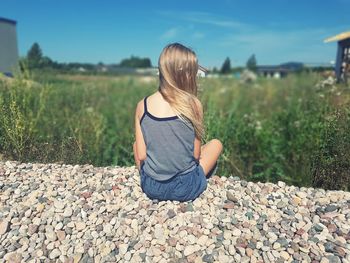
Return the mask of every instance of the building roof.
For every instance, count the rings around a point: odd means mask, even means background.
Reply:
[[[9,19],[1,17],[0,18],[0,22],[3,22],[12,24],[16,25],[18,23],[14,20]]]
[[[325,39],[324,42],[326,43],[335,41],[339,41],[344,40],[350,38],[350,31],[346,32],[344,32],[329,38]]]
[[[202,72],[207,73],[210,71],[208,69],[200,65],[199,66],[199,70],[204,71]]]

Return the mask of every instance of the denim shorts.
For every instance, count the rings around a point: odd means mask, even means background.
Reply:
[[[207,187],[207,179],[201,165],[197,164],[195,169],[185,174],[176,175],[169,179],[164,181],[155,180],[143,171],[143,165],[141,165],[140,172],[140,179],[142,191],[151,199],[156,199],[159,201],[172,200],[176,200],[182,202],[188,201],[196,199],[199,195],[205,191]]]

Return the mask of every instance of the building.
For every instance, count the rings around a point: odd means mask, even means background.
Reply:
[[[16,21],[0,17],[0,72],[8,75],[12,75],[12,73],[18,65],[18,52],[17,39],[16,26],[17,22]]]
[[[348,32],[344,32],[335,36],[328,38],[323,42],[327,42],[325,43],[331,42],[338,41],[338,46],[336,58],[335,71],[336,77],[338,81],[344,81],[346,82],[350,76],[350,31]]]
[[[199,65],[199,70],[198,68],[197,76],[202,77],[206,77],[206,75],[207,75],[209,71],[208,69],[203,67],[204,66]]]
[[[267,77],[279,78],[284,77],[290,72],[290,70],[286,68],[284,68],[280,66],[258,66],[257,69],[257,73],[262,76]]]
[[[271,65],[265,66],[261,65],[257,66],[257,73],[262,76],[266,77],[281,78],[286,76],[290,73],[295,72],[302,70],[304,66],[303,63],[297,62],[288,62],[283,64],[277,65]]]

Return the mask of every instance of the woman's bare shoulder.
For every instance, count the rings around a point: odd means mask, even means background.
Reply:
[[[152,97],[153,98],[156,93],[156,92],[154,93],[149,95],[144,97],[139,101],[138,102],[136,106],[136,112],[139,117],[141,117],[142,116],[144,112],[144,107],[145,99],[147,96],[147,101],[148,99],[148,98]]]

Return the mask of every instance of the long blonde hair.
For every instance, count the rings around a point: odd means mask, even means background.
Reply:
[[[160,85],[159,86],[159,90],[163,97],[177,113],[180,119],[191,122],[194,128],[196,137],[200,139],[204,136],[203,114],[199,107],[199,101],[197,97],[197,84],[196,79],[198,68],[198,61],[195,52],[179,43],[173,43],[166,46],[163,50],[158,60],[159,76]]]

